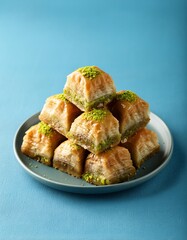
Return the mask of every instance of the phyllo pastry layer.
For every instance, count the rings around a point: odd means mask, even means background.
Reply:
[[[131,157],[129,151],[125,148],[120,146],[116,146],[106,151],[96,155],[91,153],[88,156],[85,163],[85,168],[83,176],[83,179],[88,182],[97,185],[104,185],[118,183],[129,180],[131,178],[135,175],[136,171],[132,163]]]
[[[137,131],[142,128],[146,126],[150,119],[149,116],[149,104],[134,93],[132,91],[126,90],[127,91],[122,91],[117,93],[116,99],[114,101],[111,105],[111,111],[115,117],[119,120],[120,132],[122,135],[122,142],[124,142]]]
[[[59,144],[66,138],[60,134],[56,131],[51,128],[46,124],[42,122],[39,123],[29,128],[26,132],[24,137],[23,138],[23,142],[21,148],[22,153],[30,157],[31,158],[35,159],[40,162],[50,166],[52,165],[52,160],[54,152],[54,151]]]
[[[116,89],[114,85],[114,83],[111,77],[106,73],[97,67],[95,66],[87,66],[78,69],[67,76],[67,80],[64,89],[64,93],[65,97],[83,111],[88,111],[92,109],[93,108],[102,107],[108,103],[112,100],[116,93]]]
[[[139,169],[146,159],[147,159],[159,150],[159,145],[158,138],[156,133],[148,129],[145,128],[138,131],[138,132],[129,138],[127,142],[122,145],[127,148],[131,154],[131,157],[135,166]]]
[[[57,94],[48,98],[47,99],[39,116],[39,119],[47,124],[63,135],[66,136],[66,135],[69,130],[71,126],[71,124],[77,116],[81,114],[81,111],[74,105],[66,99],[65,98],[63,94]]]
[[[81,177],[83,173],[84,168],[84,164],[86,156],[86,150],[84,149],[80,146],[74,143],[70,140],[66,140],[57,147],[54,153],[53,162],[53,167],[76,177]]]
[[[94,109],[94,110],[87,112],[82,113],[79,117],[75,119],[71,126],[70,131],[68,134],[68,138],[71,139],[77,144],[88,150],[93,153],[98,153],[103,151],[113,146],[117,145],[120,141],[121,136],[119,132],[119,123],[117,119],[107,110],[105,109]]]

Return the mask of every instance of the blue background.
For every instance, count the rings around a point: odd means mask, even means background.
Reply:
[[[186,158],[187,154],[186,146],[187,138],[186,124],[187,114],[186,106],[187,54],[187,1],[181,0],[159,1],[143,0],[96,0],[92,1],[81,0],[53,1],[45,0],[19,1],[0,0],[0,240],[6,240],[73,239],[112,239],[140,240],[157,239],[161,240],[172,239],[184,240],[187,235],[187,170]],[[61,92],[66,80],[66,76],[74,70],[85,65],[97,65],[112,76],[118,90],[130,88],[150,103],[151,110],[163,119],[171,130],[174,140],[175,148],[170,162],[165,169],[154,178],[140,186],[127,191],[104,195],[80,195],[57,191],[43,185],[32,178],[20,167],[14,155],[12,146],[15,133],[21,123],[41,109],[46,98],[51,95]]]

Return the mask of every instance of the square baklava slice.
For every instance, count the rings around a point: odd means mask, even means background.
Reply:
[[[142,128],[146,126],[150,119],[149,114],[150,113],[149,108],[149,104],[132,91],[127,90],[125,91],[118,92],[116,97],[112,104],[111,103],[110,109],[113,115],[119,120],[119,126],[121,135],[122,133],[121,141],[124,142],[137,131]]]
[[[48,98],[47,99],[39,116],[39,119],[47,124],[64,136],[66,136],[66,135],[70,128],[72,123],[77,116],[81,114],[81,111],[73,104],[66,99],[62,93],[61,94],[57,94]]]
[[[146,128],[143,128],[137,132],[127,140],[127,142],[123,144],[124,148],[125,146],[129,151],[135,167],[140,168],[144,161],[149,158],[154,154],[159,151],[160,146],[159,143],[157,134],[153,131]]]
[[[65,140],[65,137],[53,129],[48,125],[43,122],[41,122],[29,128],[26,132],[23,138],[23,143],[22,141],[21,149],[22,153],[29,157],[49,166],[53,165],[52,164],[52,160],[54,152],[54,151],[60,143],[64,140]]]
[[[105,151],[101,153],[97,154],[90,153],[87,157],[86,161],[85,162],[85,167],[83,177],[84,180],[95,185],[105,185],[123,182],[128,180],[135,176],[136,170],[134,166],[133,165],[129,151],[125,148],[120,146],[116,146],[112,148]]]
[[[108,74],[99,68],[95,66],[87,66],[78,69],[67,76],[67,80],[64,89],[64,94],[67,99],[74,104],[83,111],[88,111],[94,108],[103,107],[113,99],[116,93],[116,89],[113,81],[109,74]]]
[[[95,109],[88,112],[85,112],[75,119],[71,126],[70,130],[68,134],[68,138],[71,139],[77,144],[88,150],[93,153],[98,153],[103,151],[111,147],[119,144],[121,138],[121,134],[119,132],[119,123],[117,119],[111,114],[111,112],[106,109]]]
[[[82,175],[84,169],[84,165],[86,154],[86,150],[80,146],[74,143],[70,140],[66,140],[57,147],[54,153],[53,162],[53,167],[69,174],[76,177],[80,178]]]

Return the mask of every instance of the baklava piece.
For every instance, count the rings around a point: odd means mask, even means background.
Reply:
[[[136,170],[132,163],[131,157],[129,151],[125,148],[120,146],[116,146],[106,151],[96,155],[91,153],[88,156],[85,163],[85,168],[84,172],[83,177],[84,180],[95,185],[105,185],[123,182],[128,180],[132,178],[135,174]]]
[[[67,76],[67,80],[64,89],[64,94],[67,99],[74,104],[83,111],[88,111],[94,108],[103,107],[113,99],[116,93],[116,89],[114,85],[114,83],[111,77],[106,73],[97,67],[95,66],[87,66],[78,69]]]
[[[114,101],[111,105],[111,109],[110,109],[114,116],[119,120],[120,132],[122,135],[121,141],[124,142],[137,131],[142,128],[146,126],[150,119],[149,116],[149,104],[134,93],[132,91],[126,90],[127,91],[122,91],[117,93],[116,99]]]
[[[52,164],[52,160],[54,152],[54,151],[57,147],[65,138],[65,137],[60,134],[56,131],[51,128],[46,124],[42,122],[39,123],[29,128],[26,132],[24,137],[23,138],[23,142],[21,148],[22,153],[33,159],[35,159],[40,162],[49,166],[53,165]]]
[[[111,147],[119,144],[121,138],[121,134],[119,132],[119,123],[118,121],[108,110],[104,109],[94,109],[94,110],[87,112],[82,113],[79,117],[75,119],[71,126],[70,131],[68,134],[68,138],[71,139],[77,144],[88,150],[93,153],[98,153],[103,151]]]
[[[145,128],[138,131],[138,132],[129,138],[127,142],[122,145],[127,148],[131,154],[131,157],[133,161],[135,167],[140,168],[144,161],[150,157],[155,153],[159,151],[159,145],[158,138],[156,133],[148,129]]]
[[[77,116],[81,114],[81,111],[74,105],[66,99],[65,98],[63,94],[57,94],[48,98],[47,99],[39,116],[39,119],[44,122],[57,131],[65,137],[71,126],[71,124]]]
[[[86,150],[82,148],[82,147],[76,144],[75,144],[70,140],[66,140],[57,147],[54,153],[53,162],[53,167],[76,177],[80,178],[82,175],[84,168],[85,157]]]

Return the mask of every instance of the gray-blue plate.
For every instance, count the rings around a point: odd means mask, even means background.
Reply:
[[[172,154],[173,148],[173,143],[171,134],[168,128],[164,122],[156,115],[154,113],[150,113],[150,121],[148,125],[148,128],[156,132],[158,136],[160,145],[160,151],[151,158],[147,160],[137,172],[136,176],[132,179],[126,182],[110,185],[101,186],[97,186],[89,184],[82,179],[78,179],[51,167],[46,166],[38,162],[27,157],[21,153],[21,146],[24,134],[28,128],[35,124],[39,122],[38,117],[39,113],[32,116],[21,125],[16,134],[14,140],[14,150],[17,160],[26,171],[28,173],[33,177],[42,183],[59,190],[76,193],[87,194],[101,194],[115,192],[128,189],[136,186],[143,183],[158,174],[167,164]]]

